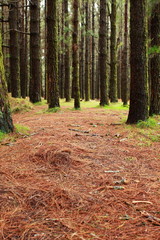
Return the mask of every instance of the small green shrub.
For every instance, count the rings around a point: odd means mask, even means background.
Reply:
[[[145,121],[139,121],[136,126],[139,128],[153,128],[157,126],[157,123],[155,119],[150,118]]]
[[[59,107],[54,107],[56,108],[51,108],[47,109],[46,113],[55,113],[61,110],[60,109]]]

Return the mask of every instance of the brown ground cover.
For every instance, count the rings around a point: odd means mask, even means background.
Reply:
[[[13,240],[19,239],[24,240],[51,240],[55,239],[66,240],[117,240],[160,240],[160,235],[160,150],[158,141],[147,145],[147,139],[140,142],[140,136],[129,128],[124,127],[124,124],[119,124],[127,112],[123,111],[96,109],[86,109],[82,111],[75,111],[63,110],[52,114],[36,113],[45,107],[37,106],[29,112],[13,115],[14,122],[30,127],[32,131],[28,136],[22,133],[14,142],[4,140],[0,146],[0,239]]]

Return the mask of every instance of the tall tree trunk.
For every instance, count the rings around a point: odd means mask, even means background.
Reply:
[[[160,54],[156,53],[151,58],[150,63],[150,67],[151,75],[150,73],[151,79],[151,90],[150,105],[150,109],[149,113],[150,115],[157,114],[157,115],[160,114]],[[155,5],[152,11],[151,20],[151,47],[156,47],[156,48],[160,46],[160,3],[159,3]]]
[[[4,1],[5,0],[2,0],[1,17],[2,15],[2,48],[4,61],[5,69],[6,79],[8,87],[8,91],[11,92],[10,75],[10,51],[8,45],[9,47],[9,31],[8,16],[9,12],[8,10],[8,6],[3,5]]]
[[[80,45],[80,49],[79,53],[80,52],[79,56],[80,60],[79,67],[79,76],[80,80],[79,78],[80,86],[80,96],[83,100],[85,97],[85,91],[84,93],[85,87],[85,4],[84,0],[82,0],[81,13],[81,32],[80,36],[81,34]]]
[[[78,30],[79,32],[78,23],[78,19],[79,1],[77,0],[73,0],[73,23],[72,46],[72,51],[73,57],[72,55],[73,60],[72,65],[73,71],[72,75],[73,79],[73,84],[74,102],[74,108],[76,109],[80,108],[80,95],[79,82],[79,78],[78,73],[79,75],[78,66],[78,47],[79,49],[78,42]]]
[[[147,58],[147,29],[146,8],[147,4],[146,0],[130,0],[130,27],[131,49],[131,54],[130,58],[131,68],[131,82],[130,103],[129,114],[127,122],[128,124],[132,124],[136,123],[141,120],[143,121],[148,118],[148,92],[147,83],[148,79],[147,68],[148,63]]]
[[[40,49],[40,1],[38,0],[34,0],[30,1],[30,89],[29,93],[30,101],[34,103],[37,102],[41,101],[41,68]]]
[[[127,105],[128,103],[129,96],[128,89],[129,85],[128,76],[129,75],[128,68],[128,0],[125,0],[125,8],[124,25],[124,46],[122,54],[122,78],[121,82],[122,88],[122,97],[123,105]]]
[[[70,41],[69,36],[70,38],[69,33],[69,19],[68,4],[68,0],[64,0],[64,5],[65,21],[65,26],[66,30],[65,35],[65,54],[64,58],[65,64],[65,94],[66,102],[69,102],[71,99],[71,88],[70,84],[71,86],[70,79]]]
[[[16,97],[14,98],[20,97],[20,77],[19,58],[19,42],[18,23],[18,5],[19,5],[18,1],[10,0],[9,5],[9,18],[10,36],[10,71],[11,89],[12,97]]]
[[[95,3],[93,0],[92,5],[92,92],[91,90],[92,94],[91,95],[92,99],[95,99],[95,44],[96,46],[95,39]]]
[[[27,47],[26,45],[26,41],[27,35],[23,33],[21,33],[20,36],[20,78],[21,94],[22,98],[26,98],[27,90],[27,85],[28,69],[27,52],[25,48]],[[20,17],[20,30],[21,32],[25,32],[25,20],[26,16],[25,15],[25,7],[24,9],[25,2],[26,1],[22,0],[21,4]]]
[[[117,50],[116,33],[116,28],[117,10],[117,0],[112,0],[111,18],[111,47],[110,52],[111,56],[110,67],[111,67],[110,72],[110,96],[111,102],[117,102],[118,98],[117,100]]]
[[[108,94],[107,81],[108,83],[107,74],[107,0],[100,0],[100,20],[99,39],[99,62],[100,80],[100,105],[103,106],[108,105],[109,103],[108,98]]]
[[[5,77],[5,72],[3,62],[2,46],[1,31],[0,34],[0,131],[5,132],[12,132],[14,128],[11,116],[10,108],[8,99],[7,90],[6,82]]]
[[[57,40],[58,36],[57,29],[57,0],[47,0],[47,80],[48,94],[48,98],[49,108],[59,107],[60,106],[59,102],[59,98],[58,79],[58,47]]]
[[[89,1],[86,1],[85,11],[86,11],[86,39],[85,43],[86,41],[85,58],[85,101],[89,101],[90,99],[90,53],[89,55],[90,49],[89,51],[90,43],[90,37],[89,32],[90,28],[90,24],[89,7]]]
[[[61,8],[62,14],[60,16],[60,21],[61,33],[60,40],[61,38],[61,43],[60,60],[60,72],[59,77],[60,77],[59,81],[59,85],[60,97],[63,98],[64,98],[64,86],[65,82],[64,84],[65,76],[65,67],[64,63],[65,59],[64,60],[65,55],[64,53],[65,49],[64,36],[64,25],[65,21],[64,17],[65,19],[64,8],[64,2],[63,0],[61,4]]]

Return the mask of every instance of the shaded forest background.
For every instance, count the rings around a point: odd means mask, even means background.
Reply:
[[[160,5],[159,1],[142,0],[138,1],[101,0],[87,1],[83,0],[79,1],[59,0],[55,1],[49,0],[44,1],[34,0],[31,1],[27,0],[9,1],[1,0],[0,4],[1,20],[2,49],[4,58],[5,73],[5,77],[7,81],[7,91],[15,98],[28,98],[33,103],[40,102],[42,97],[47,99],[49,108],[60,107],[59,98],[65,98],[68,103],[74,97],[74,108],[80,109],[80,100],[100,99],[100,105],[103,106],[107,105],[111,102],[116,102],[121,98],[124,105],[128,104],[130,99],[130,109],[127,123],[135,123],[141,120],[145,120],[151,115],[160,113],[160,83],[159,79],[160,73],[160,52],[159,48],[160,42]]]

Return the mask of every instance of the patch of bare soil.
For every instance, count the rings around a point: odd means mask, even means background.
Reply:
[[[81,111],[72,111],[64,110],[51,114],[37,114],[43,107],[38,106],[28,113],[14,115],[14,122],[30,127],[33,132],[28,136],[23,135],[11,143],[6,143],[0,146],[0,239],[13,240],[51,240],[55,239],[66,240],[117,240],[160,240],[160,168],[159,164],[160,156],[159,142],[150,145],[140,144],[138,138],[132,137],[132,133],[121,124],[121,119],[128,113],[124,112],[99,109],[88,109]]]

